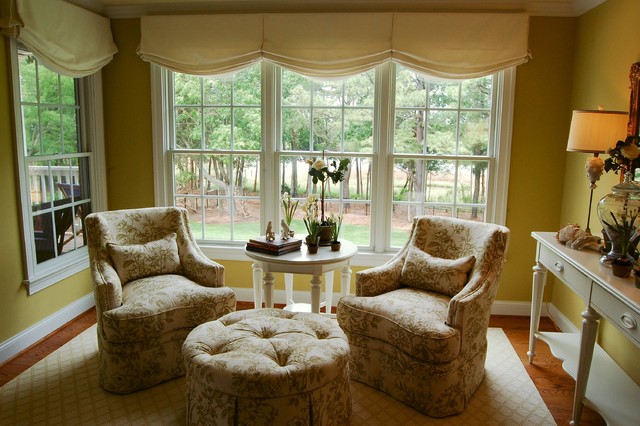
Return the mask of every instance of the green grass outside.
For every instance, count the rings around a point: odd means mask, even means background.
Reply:
[[[369,236],[370,226],[343,224],[341,232],[341,237],[358,245],[369,245],[370,241]],[[251,238],[264,234],[264,230],[259,230],[259,223],[249,222],[241,222],[234,225],[234,236],[236,241],[245,241]],[[217,237],[214,239],[223,239],[230,236],[230,224],[206,224],[205,235]],[[402,246],[408,239],[408,230],[392,230],[391,235],[392,246]],[[301,238],[307,235],[303,221],[295,220],[292,223],[292,229],[296,232],[296,236]],[[202,223],[190,221],[190,225],[191,229],[196,239],[201,239]]]

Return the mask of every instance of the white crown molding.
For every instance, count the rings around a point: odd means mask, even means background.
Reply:
[[[419,10],[424,11],[512,11],[525,12],[532,16],[548,16],[571,17],[579,16],[601,4],[607,0],[440,0],[404,0],[400,1],[384,0],[205,0],[66,0],[82,7],[104,15],[113,19],[134,18],[146,15],[159,14],[173,14],[227,12],[321,11],[325,10],[351,11],[365,10],[374,11],[396,10],[401,11]]]

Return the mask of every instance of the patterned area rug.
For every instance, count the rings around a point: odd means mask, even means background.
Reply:
[[[184,378],[179,378],[140,392],[123,396],[107,393],[98,386],[96,329],[95,325],[8,383],[0,389],[0,425],[87,425],[183,425],[185,421]],[[358,382],[352,381],[353,411],[351,426],[400,425],[556,425],[553,419],[503,331],[498,328],[490,328],[488,334],[488,356],[485,379],[462,414],[442,419],[429,418],[386,395]]]

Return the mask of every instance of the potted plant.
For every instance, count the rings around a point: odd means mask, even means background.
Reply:
[[[308,234],[306,238],[306,243],[310,254],[318,253],[317,252],[320,240],[321,225],[318,216],[318,201],[316,196],[312,195],[308,197],[306,202],[303,206],[304,215],[303,220]]]
[[[619,277],[628,277],[635,264],[635,259],[629,253],[630,244],[638,231],[634,225],[637,216],[637,212],[631,215],[625,215],[618,218],[613,212],[609,212],[613,221],[609,222],[602,220],[606,228],[605,230],[611,239],[615,239],[620,245],[621,255],[612,261],[611,265],[613,274]]]
[[[298,200],[292,201],[289,193],[285,191],[282,195],[282,205],[284,216],[284,220],[287,225],[290,229],[289,234],[290,238],[294,236],[294,232],[291,228],[291,223],[293,219],[295,213],[298,207],[299,202]]]
[[[341,244],[339,240],[339,236],[343,217],[342,214],[336,215],[331,214],[328,219],[328,222],[332,225],[331,232],[331,251],[339,251],[341,247]]]
[[[333,160],[329,164],[325,163],[323,150],[322,158],[314,160],[306,160],[310,167],[308,173],[314,185],[320,183],[321,188],[320,199],[320,214],[319,218],[321,226],[324,226],[321,236],[320,244],[329,245],[331,237],[331,229],[329,224],[325,215],[325,185],[329,180],[336,184],[343,181],[350,162],[350,158],[344,158],[339,161]]]

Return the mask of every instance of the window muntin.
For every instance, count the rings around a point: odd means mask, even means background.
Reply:
[[[503,222],[506,187],[508,168],[513,72],[509,70],[479,79],[456,81],[425,78],[394,64],[386,64],[372,72],[356,76],[358,84],[348,84],[346,80],[322,81],[305,77],[263,62],[262,91],[262,143],[257,154],[261,163],[254,174],[247,168],[251,180],[263,185],[253,200],[265,223],[256,218],[253,236],[263,231],[268,219],[277,226],[282,215],[279,200],[280,193],[298,188],[294,198],[302,200],[315,190],[309,185],[304,160],[321,156],[324,147],[326,159],[349,157],[352,161],[347,189],[351,194],[345,199],[342,189],[332,187],[327,197],[327,211],[338,213],[358,204],[367,229],[365,236],[345,217],[343,237],[357,242],[362,252],[392,250],[405,242],[411,219],[415,214],[436,214]],[[292,228],[299,234],[304,232],[299,209]],[[422,178],[421,188],[409,188],[415,178],[414,173]],[[419,78],[424,87],[419,90],[408,83]],[[207,243],[232,243],[232,241],[201,240],[207,250]],[[159,76],[171,76],[172,72],[158,68]],[[244,236],[232,239],[239,246],[247,240]],[[367,78],[372,82],[374,89],[361,83]]]
[[[397,65],[396,70],[394,141],[393,139],[393,200],[392,229],[409,229],[413,215],[424,214],[456,217],[481,221],[486,221],[488,180],[494,166],[494,141],[492,129],[492,111],[495,76],[488,76],[470,80],[450,81],[429,78]],[[402,241],[392,241],[392,246],[399,246]]]
[[[88,178],[90,153],[84,152],[80,133],[80,109],[78,80],[58,74],[41,65],[31,53],[23,49],[18,49],[17,54],[20,88],[20,119],[22,130],[21,151],[27,173],[26,190],[29,195],[30,211],[29,247],[36,264],[41,264],[76,251],[85,246],[86,242],[82,231],[84,217],[91,212],[90,195],[90,183]]]

